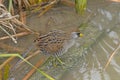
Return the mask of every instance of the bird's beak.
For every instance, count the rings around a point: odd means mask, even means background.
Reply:
[[[78,35],[81,37],[85,36],[81,33]]]

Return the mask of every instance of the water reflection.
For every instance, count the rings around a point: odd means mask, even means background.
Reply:
[[[108,7],[104,8],[98,9],[98,15],[92,20],[90,24],[92,24],[94,26],[98,27],[99,30],[104,32],[100,35],[97,40],[97,37],[95,42],[86,52],[88,53],[84,56],[84,60],[82,64],[78,62],[77,66],[78,65],[83,65],[81,66],[77,67],[79,68],[74,68],[70,71],[66,71],[66,74],[59,80],[119,80],[120,78],[120,65],[119,61],[120,61],[119,55],[120,47],[120,27],[116,25],[120,25],[119,20],[119,16],[120,10],[117,8],[120,8],[120,6],[118,6],[115,4],[110,4]],[[116,49],[117,48],[118,48],[110,63],[106,69],[104,71],[104,68],[110,56]]]
[[[105,33],[104,36],[100,37],[102,38],[98,40],[92,47],[87,50],[87,55],[84,56],[85,58],[82,64],[80,63],[76,64],[81,66],[78,67],[80,68],[73,68],[72,71],[67,71],[65,76],[60,79],[61,80],[74,80],[72,79],[77,80],[111,80],[116,79],[114,80],[119,80],[120,70],[119,62],[116,62],[116,56],[113,57],[110,63],[106,69],[105,71],[104,69],[105,65],[108,60],[108,59],[114,50],[118,47],[119,47],[120,50],[120,46],[118,46],[118,42],[119,44],[120,42],[119,40],[120,38],[117,33],[116,29],[113,29],[115,30],[108,33]],[[116,40],[118,41],[117,45],[116,42],[113,41]],[[115,54],[119,54],[118,52]],[[110,41],[110,42],[108,41],[109,39]]]

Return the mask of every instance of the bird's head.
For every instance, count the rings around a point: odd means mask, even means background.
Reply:
[[[79,32],[72,32],[71,34],[72,38],[84,37],[83,36],[83,34]]]

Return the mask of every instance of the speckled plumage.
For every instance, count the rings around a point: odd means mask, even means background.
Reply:
[[[38,47],[44,54],[55,55],[59,56],[60,55],[63,53],[65,53],[74,43],[74,39],[75,39],[72,34],[68,34],[63,31],[59,30],[54,30],[52,31],[51,31],[44,35],[38,37],[35,41]]]

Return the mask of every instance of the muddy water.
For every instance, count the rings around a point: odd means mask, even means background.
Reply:
[[[49,62],[40,68],[47,73],[53,77],[57,80],[119,80],[120,78],[120,65],[119,60],[120,62],[119,54],[120,48],[119,44],[120,44],[120,17],[120,3],[116,3],[108,1],[100,0],[89,0],[88,2],[88,6],[87,11],[83,17],[81,17],[75,13],[75,11],[72,7],[59,6],[50,10],[49,12],[39,18],[36,14],[29,16],[28,21],[29,22],[27,22],[31,29],[43,33],[45,33],[53,29],[59,29],[70,32],[71,31],[77,29],[80,24],[82,23],[88,18],[89,14],[93,14],[92,15],[89,19],[89,21],[86,26],[87,26],[82,32],[84,33],[84,37],[79,39],[76,41],[76,45],[71,48],[67,53],[60,57],[60,58],[65,64],[65,66],[62,66],[58,65],[57,67],[53,66],[51,62]],[[25,64],[19,70],[19,74],[17,70],[15,75],[14,76],[15,80],[21,80],[23,76],[22,77],[20,73],[23,73],[23,75],[27,72],[29,67],[28,68]],[[41,73],[35,72],[30,79],[31,80],[48,80],[40,74]],[[115,54],[107,68],[104,70],[105,65],[108,60],[110,55],[116,50],[117,47],[118,49]],[[35,63],[40,56],[38,56],[34,59],[36,60],[32,59],[32,62]],[[21,70],[26,69],[23,71]]]

